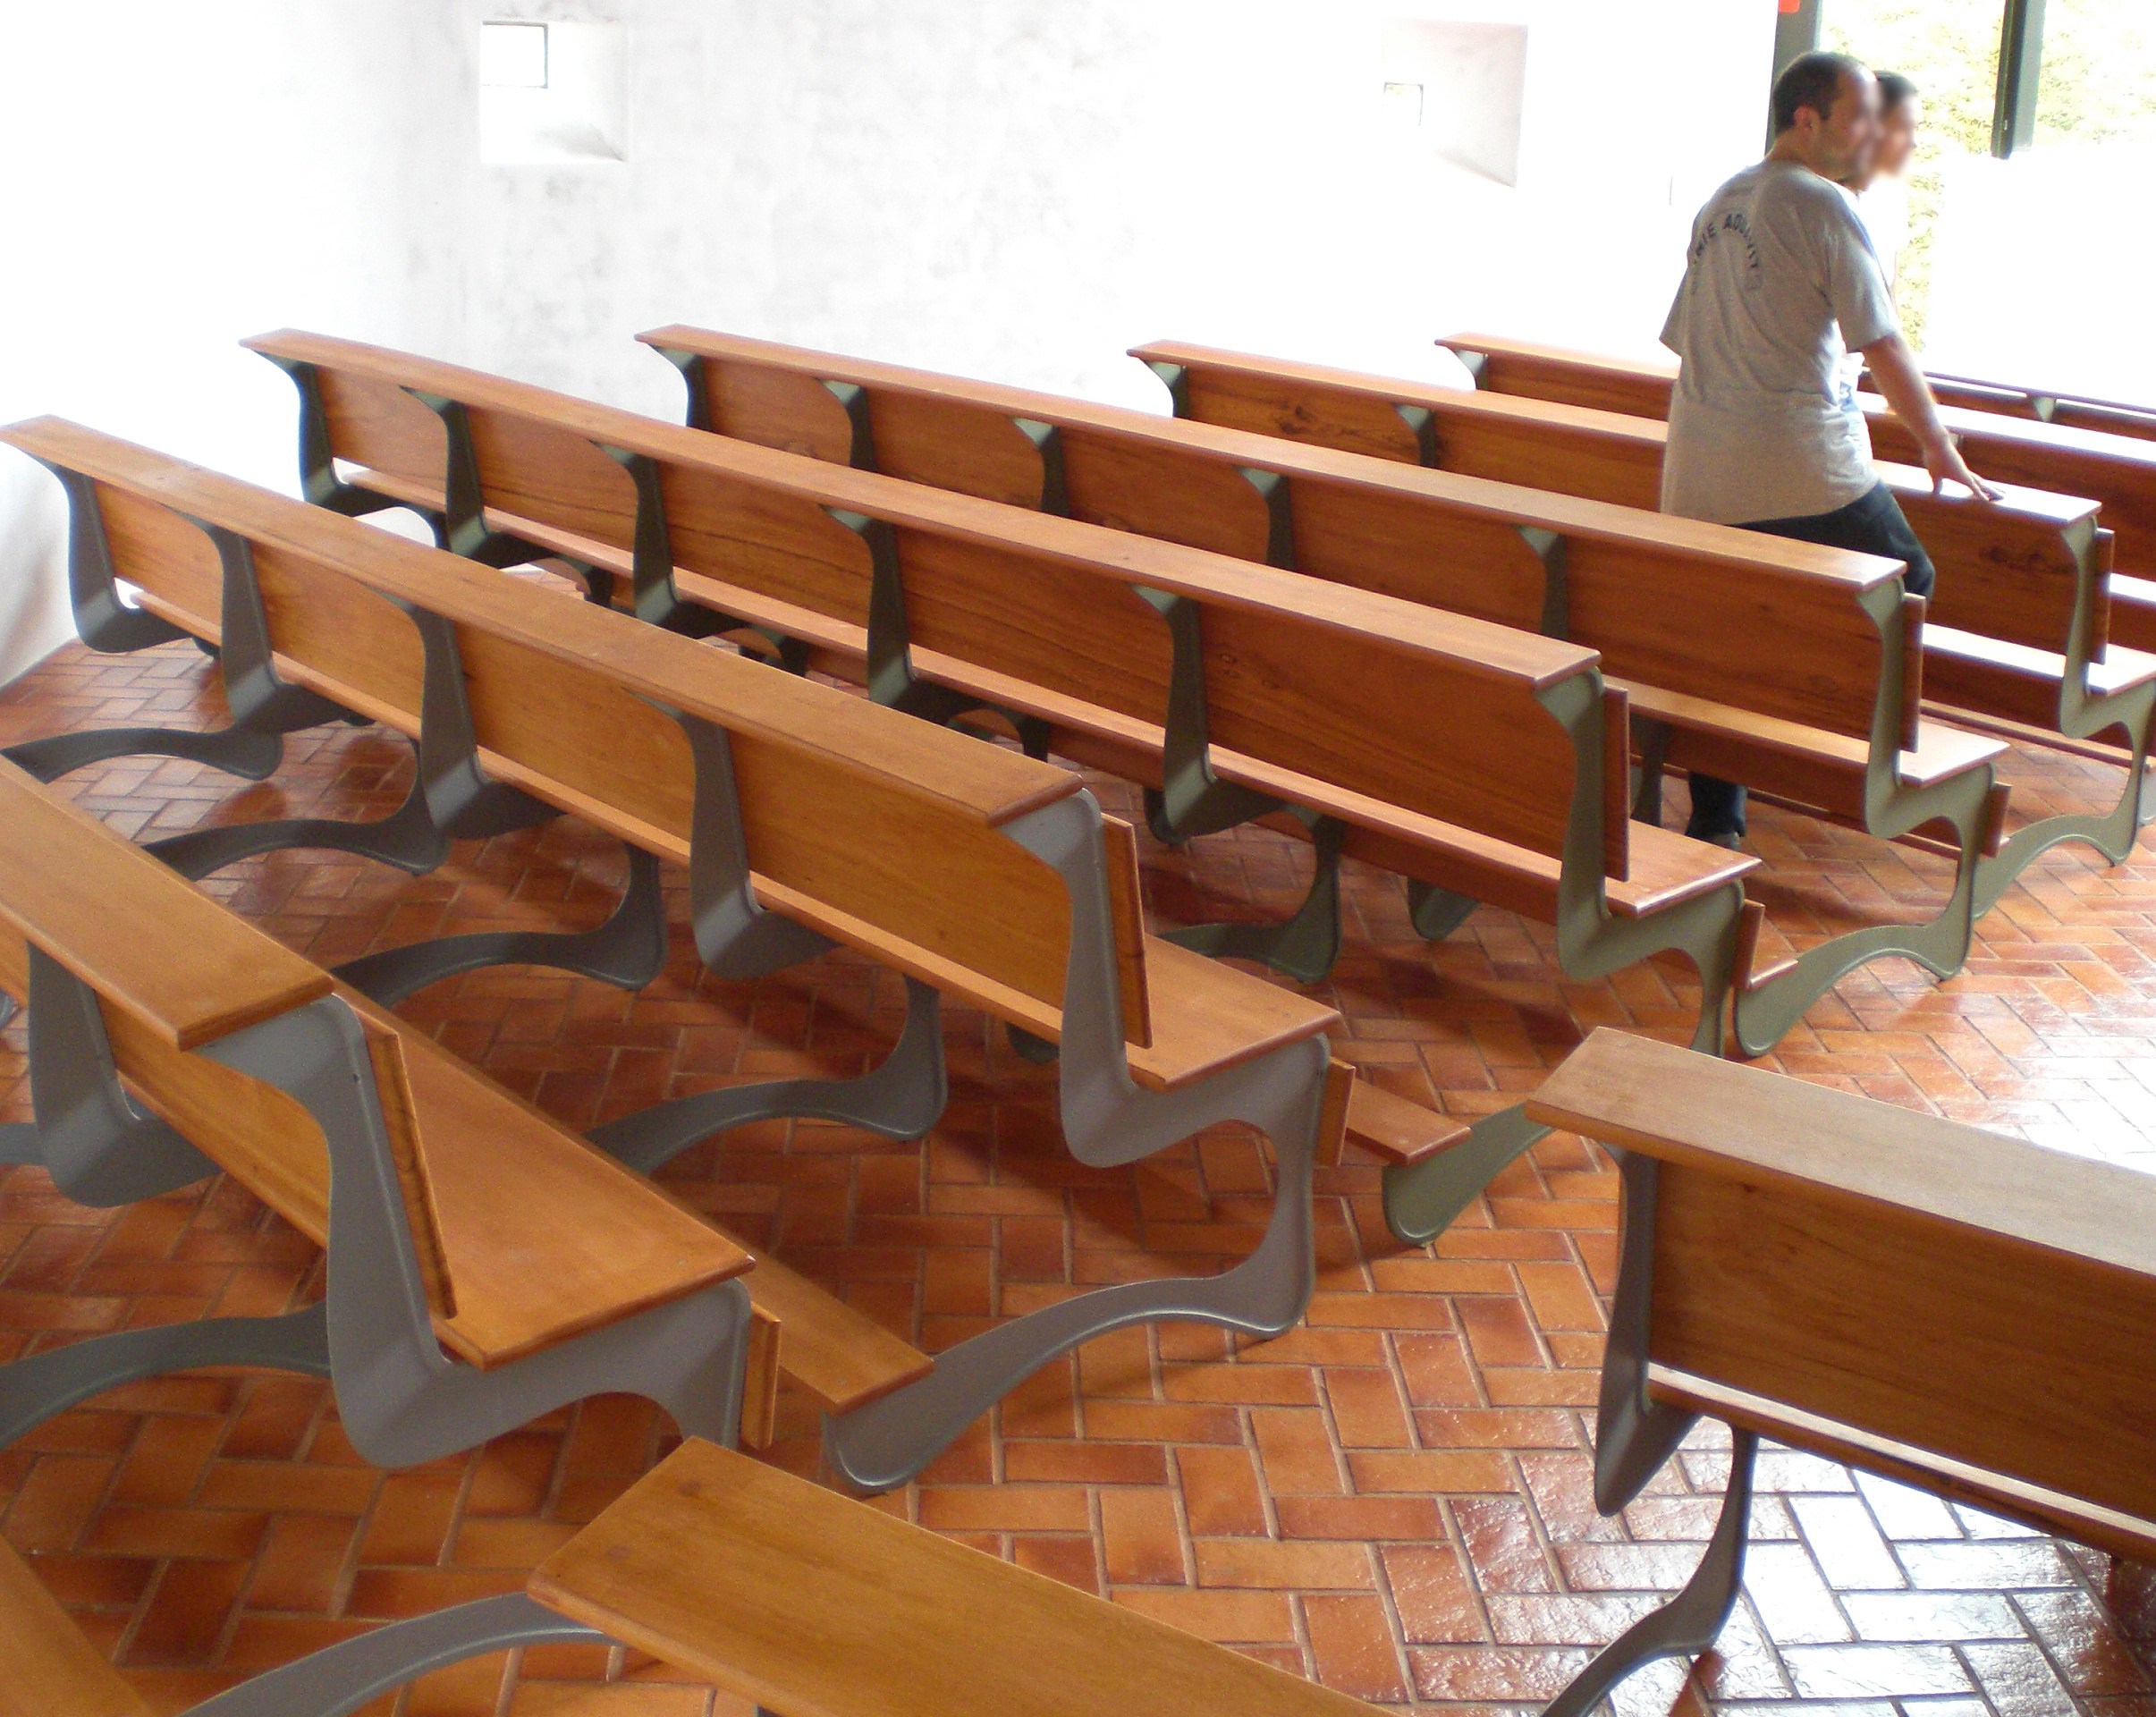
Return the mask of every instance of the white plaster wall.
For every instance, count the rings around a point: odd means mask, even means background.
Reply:
[[[247,477],[290,486],[292,410],[288,384],[232,341],[288,322],[407,346],[674,417],[680,384],[631,334],[678,320],[1160,408],[1161,390],[1123,349],[1168,335],[1414,375],[1458,375],[1431,339],[1469,323],[1611,348],[1651,342],[1678,271],[1687,218],[1712,183],[1757,152],[1775,0],[226,0],[209,7],[0,0],[0,146],[11,165],[10,228],[34,262],[0,273],[0,416],[54,410]],[[628,34],[624,160],[564,166],[479,165],[477,29],[488,16],[622,23]],[[1383,21],[1406,15],[1524,23],[1530,35],[1518,190],[1447,165],[1385,131],[1379,42]],[[11,673],[58,639],[57,489],[0,461],[0,672]]]
[[[93,4],[0,0],[0,151],[5,259],[0,269],[0,421],[52,411],[258,480],[291,487],[295,469],[291,385],[234,341],[287,321],[334,326],[387,340],[406,337],[405,114],[397,100],[414,34],[396,4],[355,8],[308,0],[223,0],[212,6],[174,6],[167,0],[102,0]],[[72,634],[63,593],[64,507],[56,481],[12,449],[0,449],[0,679],[9,678]]]
[[[1678,271],[1688,218],[1712,184],[1757,153],[1772,30],[1773,0],[986,0],[960,7],[946,0],[453,0],[437,16],[434,64],[469,63],[483,17],[618,18],[630,30],[626,160],[568,167],[478,167],[464,90],[452,104],[429,211],[459,241],[442,259],[443,354],[670,415],[680,408],[673,373],[626,340],[635,329],[674,319],[1147,405],[1163,404],[1157,383],[1121,353],[1132,343],[1169,335],[1415,374],[1457,374],[1429,342],[1469,322],[1607,346],[1652,342]],[[1386,131],[1380,97],[1382,23],[1402,14],[1523,22],[1530,35],[1520,187],[1514,190],[1444,164]]]

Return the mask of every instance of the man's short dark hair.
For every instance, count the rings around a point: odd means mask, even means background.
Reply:
[[[1876,74],[1881,114],[1891,113],[1906,102],[1916,97],[1919,92],[1914,80],[1904,74],[1890,72]]]
[[[1778,137],[1796,125],[1797,110],[1810,106],[1822,120],[1829,118],[1845,78],[1864,73],[1866,68],[1852,55],[1822,50],[1802,55],[1784,70],[1773,86],[1771,103],[1773,131]]]

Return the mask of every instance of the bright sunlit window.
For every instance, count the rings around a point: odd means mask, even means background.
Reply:
[[[480,83],[485,88],[543,89],[548,87],[548,27],[544,23],[491,21],[481,24]]]

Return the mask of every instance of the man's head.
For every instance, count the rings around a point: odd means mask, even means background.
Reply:
[[[1880,129],[1880,86],[1869,70],[1851,56],[1819,50],[1798,57],[1778,78],[1771,94],[1775,158],[1796,161],[1838,182],[1869,173]]]

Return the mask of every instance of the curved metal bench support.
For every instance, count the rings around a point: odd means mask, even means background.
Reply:
[[[187,1717],[346,1717],[382,1696],[433,1670],[477,1656],[530,1645],[562,1643],[613,1644],[606,1634],[562,1617],[520,1593],[483,1599],[380,1628],[278,1668],[190,1708]]]
[[[591,1142],[639,1171],[652,1173],[681,1151],[718,1133],[756,1121],[803,1118],[841,1122],[898,1139],[917,1139],[928,1132],[947,1105],[947,1082],[940,1020],[940,995],[932,986],[907,978],[907,1020],[900,1039],[884,1061],[868,1073],[852,1080],[786,1079],[729,1087],[662,1103],[597,1127],[586,1135]]]
[[[1257,1249],[1220,1276],[1131,1282],[1098,1289],[1005,1323],[938,1355],[932,1374],[825,1424],[824,1449],[834,1468],[864,1490],[887,1490],[913,1477],[996,1400],[1049,1360],[1107,1331],[1164,1318],[1188,1318],[1257,1334],[1281,1333],[1299,1320],[1315,1280],[1311,1189],[1314,1155],[1324,1114],[1330,1053],[1322,1036],[1305,1039],[1174,1092],[1141,1091],[1131,1079],[1125,1045],[1098,806],[1083,791],[1020,818],[1004,832],[1063,875],[1072,905],[1062,1020],[1060,1095],[1066,1143],[1078,1160],[1101,1167],[1137,1162],[1221,1120],[1240,1119],[1262,1129],[1273,1145],[1279,1173],[1272,1217]]]

